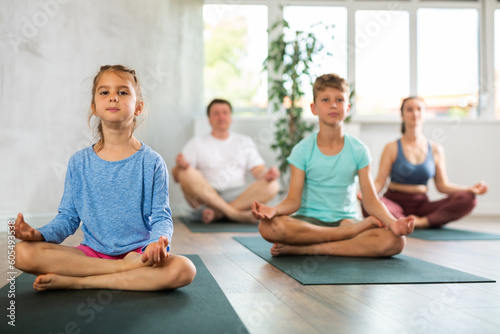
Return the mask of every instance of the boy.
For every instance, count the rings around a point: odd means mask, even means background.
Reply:
[[[257,202],[253,203],[252,212],[256,219],[260,219],[259,230],[264,239],[274,243],[271,252],[273,256],[289,254],[314,254],[348,256],[377,257],[391,256],[401,252],[405,244],[405,236],[413,232],[414,225],[413,218],[407,217],[396,220],[389,212],[375,193],[370,171],[371,158],[367,147],[356,138],[343,133],[343,122],[349,112],[349,87],[346,81],[335,74],[328,74],[318,77],[313,86],[313,102],[310,109],[319,119],[319,132],[311,134],[295,146],[288,160],[291,166],[291,175],[288,196],[273,208]],[[356,181],[358,177],[365,207],[372,216],[355,223],[357,205],[355,190]],[[289,215],[297,211],[295,216]]]

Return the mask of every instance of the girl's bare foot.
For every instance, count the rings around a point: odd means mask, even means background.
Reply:
[[[68,289],[76,289],[80,288],[77,283],[79,278],[59,275],[53,274],[44,274],[46,275],[41,275],[36,278],[33,287],[37,291],[53,290]]]
[[[144,263],[142,258],[143,258],[142,254],[135,252],[130,252],[123,258],[123,262],[124,260],[126,264],[126,267],[125,265],[126,270],[131,270],[147,266],[153,266],[154,264],[154,259],[149,259],[145,262]]]
[[[420,217],[413,215],[409,215],[409,217],[413,217],[414,219],[414,225],[415,229],[422,229],[429,228],[430,225],[428,219],[425,217]]]

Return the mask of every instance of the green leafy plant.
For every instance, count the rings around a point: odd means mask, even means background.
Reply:
[[[312,89],[313,80],[310,73],[310,68],[313,62],[313,58],[323,49],[323,44],[318,41],[314,33],[302,31],[292,31],[286,19],[278,19],[269,30],[269,35],[275,37],[271,39],[268,55],[264,63],[264,70],[269,70],[269,100],[272,104],[273,112],[277,113],[275,124],[275,141],[270,147],[278,153],[279,168],[282,174],[287,172],[289,164],[286,159],[290,155],[292,148],[310,132],[314,129],[314,125],[302,118],[303,109],[300,105],[301,99],[304,95],[302,88],[305,83],[309,83],[308,88]],[[334,26],[324,27],[328,29]]]

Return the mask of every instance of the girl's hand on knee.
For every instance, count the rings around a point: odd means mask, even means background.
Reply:
[[[168,239],[164,236],[159,238],[158,242],[154,242],[148,245],[145,250],[142,256],[142,262],[147,263],[152,265],[161,263],[164,259],[168,258],[169,254],[168,255],[167,248],[169,243]]]
[[[41,233],[38,231],[32,228],[29,224],[24,221],[24,216],[20,213],[19,213],[16,219],[15,226],[15,237],[20,240],[29,241],[43,241],[44,239]]]

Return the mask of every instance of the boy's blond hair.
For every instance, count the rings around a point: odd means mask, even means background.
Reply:
[[[333,88],[341,91],[345,93],[349,94],[350,90],[349,85],[345,79],[336,74],[333,73],[329,74],[325,74],[318,77],[315,82],[313,86],[313,100],[315,103],[318,93],[324,91],[328,88]]]

